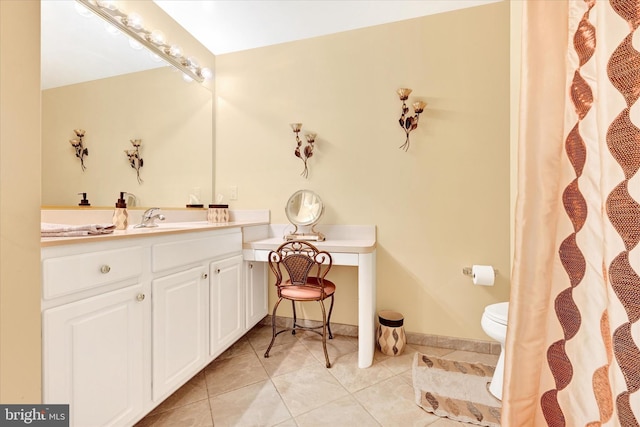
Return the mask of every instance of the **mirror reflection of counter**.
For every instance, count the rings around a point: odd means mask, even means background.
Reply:
[[[376,225],[323,225],[318,227],[326,237],[325,241],[312,243],[318,248],[330,252],[334,265],[352,266],[358,268],[358,368],[366,368],[372,365],[375,346],[376,280]],[[278,224],[249,227],[244,230],[243,257],[247,261],[267,262],[269,252],[283,243],[283,237],[291,230],[291,225]]]

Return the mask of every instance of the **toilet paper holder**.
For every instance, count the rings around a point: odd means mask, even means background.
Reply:
[[[473,275],[472,271],[472,267],[465,267],[461,270],[464,275],[472,277]],[[499,271],[498,270],[494,268],[494,274],[497,275]]]

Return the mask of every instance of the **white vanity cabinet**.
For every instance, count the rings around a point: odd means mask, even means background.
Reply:
[[[199,266],[152,280],[153,308],[152,312],[153,384],[153,399],[158,400],[181,385],[201,369],[207,358],[207,324],[209,316],[208,309],[208,270],[203,266]]]
[[[42,247],[43,397],[43,403],[70,404],[71,425],[76,427],[95,426],[131,426],[196,374],[266,315],[267,284],[265,263],[244,263],[242,253],[242,232],[240,227],[227,227],[213,230],[150,234],[142,236],[128,237],[53,245]]]
[[[179,239],[167,236],[152,244],[151,249],[152,284],[153,366],[153,400],[158,401],[165,398],[201,370],[211,359],[209,350],[212,340],[210,320],[219,316],[217,311],[220,307],[212,305],[210,296],[220,276],[225,277],[225,283],[230,282],[222,296],[226,301],[243,297],[235,292],[234,281],[240,280],[240,276],[236,279],[226,260],[240,258],[241,263],[242,237],[240,228],[236,228],[207,233],[190,233]],[[212,263],[219,264],[218,270],[223,270],[213,278],[210,272]],[[227,309],[227,303],[222,308]]]
[[[244,262],[242,256],[236,256],[210,264],[210,355],[215,358],[230,346],[267,315],[268,308],[267,275],[266,263],[258,262]]]
[[[249,330],[264,318],[268,314],[267,262],[244,261],[244,265],[246,312],[246,329]]]
[[[210,356],[216,357],[243,335],[246,331],[245,320],[245,295],[242,270],[243,264],[242,254],[210,263]]]
[[[130,424],[143,411],[144,393],[143,310],[140,299],[143,294],[141,287],[131,287],[46,310],[43,317],[46,328],[44,335],[44,403],[70,403],[71,426],[117,426]]]
[[[121,252],[117,249],[97,251],[97,245],[77,245],[72,248],[59,248],[43,251],[43,403],[70,403],[71,426],[118,426],[131,424],[143,411],[145,399],[145,358],[144,345],[147,334],[144,321],[149,302],[148,291],[142,281],[142,248],[136,245]]]

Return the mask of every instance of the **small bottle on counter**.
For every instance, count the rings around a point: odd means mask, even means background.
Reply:
[[[128,217],[127,206],[124,197],[125,192],[120,192],[120,197],[115,204],[115,208],[113,216],[113,223],[116,227],[116,230],[126,230],[128,226]]]
[[[87,194],[86,192],[82,192],[77,194],[82,196],[81,202],[80,200],[79,205],[79,206],[83,206],[87,207],[91,206],[87,198],[86,194]]]

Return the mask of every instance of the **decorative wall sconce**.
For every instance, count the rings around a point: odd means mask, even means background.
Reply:
[[[84,146],[83,139],[85,134],[85,130],[79,129],[74,129],[74,133],[76,134],[76,138],[69,140],[69,141],[75,150],[75,156],[80,159],[82,171],[86,170],[86,166],[84,164],[84,156],[88,156],[88,149]]]
[[[304,164],[304,168],[301,174],[304,178],[308,178],[308,167],[307,162],[310,157],[312,157],[315,140],[317,134],[313,133],[306,133],[305,137],[307,141],[307,145],[302,149],[302,142],[299,137],[299,133],[302,127],[302,123],[291,123],[290,125],[292,129],[295,134],[297,145],[294,152],[295,156],[301,159]]]
[[[140,153],[141,139],[136,139],[134,140],[130,140],[134,148],[130,150],[124,150],[129,160],[130,166],[136,170],[137,179],[140,184],[144,183],[140,176],[140,168],[143,167],[143,160],[141,157]]]
[[[406,133],[406,141],[399,147],[405,151],[409,150],[410,141],[409,136],[410,132],[417,128],[420,114],[423,112],[427,104],[422,101],[417,101],[412,104],[415,114],[412,116],[407,116],[409,109],[405,103],[413,89],[405,88],[401,88],[396,91],[402,103],[402,113],[399,122],[400,125]]]
[[[80,3],[115,27],[119,29],[135,41],[148,48],[150,51],[159,56],[191,78],[199,82],[213,78],[213,73],[210,69],[199,66],[197,60],[192,57],[186,57],[182,52],[179,46],[175,45],[170,45],[165,41],[164,36],[161,32],[156,30],[152,31],[148,30],[143,27],[142,18],[138,15],[133,13],[129,15],[118,9],[112,1],[100,0],[76,0]]]

